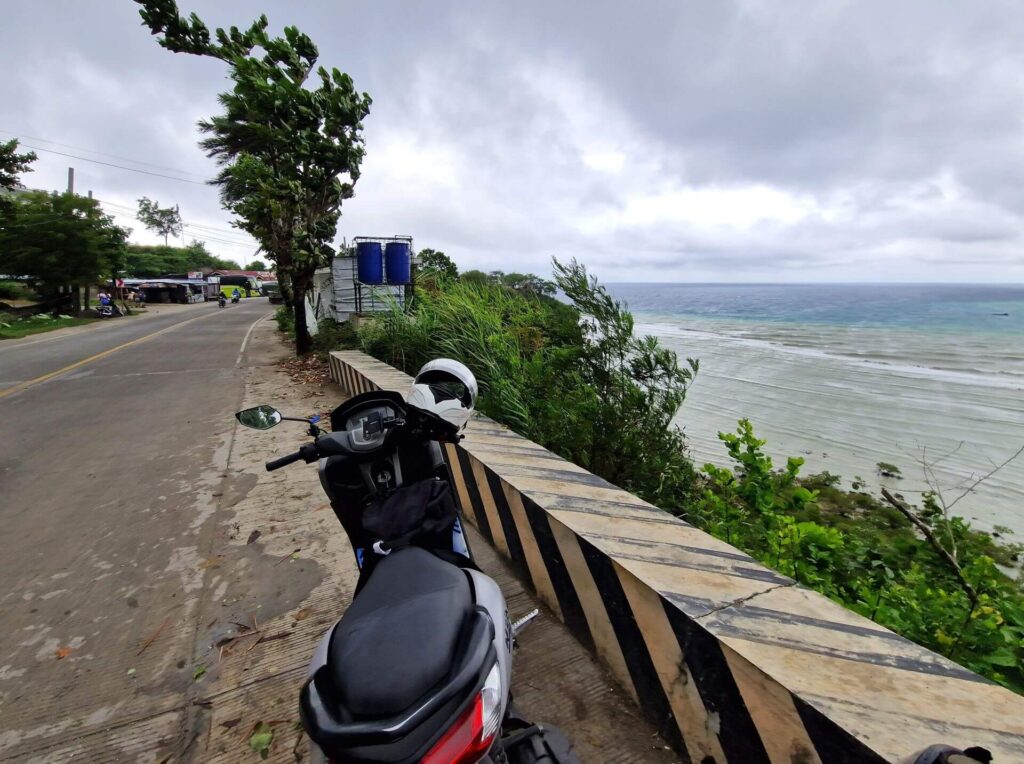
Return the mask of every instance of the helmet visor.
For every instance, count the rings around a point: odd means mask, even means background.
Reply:
[[[435,404],[450,400],[457,400],[466,408],[472,410],[473,406],[472,394],[465,384],[449,372],[438,370],[431,370],[418,375],[414,384],[427,386],[433,396]]]

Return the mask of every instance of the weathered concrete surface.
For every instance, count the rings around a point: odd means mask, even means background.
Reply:
[[[290,354],[267,319],[255,327],[242,354],[243,337],[268,307],[262,299],[226,309],[186,308],[176,320],[207,316],[0,400],[0,533],[2,537],[0,611],[0,761],[179,761],[224,762],[259,761],[247,742],[254,724],[264,720],[275,730],[269,761],[305,761],[308,747],[297,727],[297,696],[313,646],[349,603],[357,574],[350,550],[320,488],[314,468],[298,465],[268,474],[263,462],[291,451],[304,440],[301,425],[286,423],[267,433],[236,427],[232,412],[264,401],[294,415],[327,410],[343,397],[336,385],[298,385],[274,364]],[[676,757],[549,612],[524,634],[516,668],[515,698],[529,716],[561,726],[576,740],[585,762],[676,762]],[[27,380],[168,325],[149,322],[144,332],[107,334],[106,346],[91,334],[89,348],[60,339],[0,354],[0,379]],[[474,548],[505,589],[513,615],[528,611],[536,603],[478,536]]]

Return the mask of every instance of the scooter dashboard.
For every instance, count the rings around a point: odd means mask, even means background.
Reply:
[[[378,448],[383,445],[386,429],[385,423],[394,421],[398,414],[393,408],[385,405],[375,405],[355,412],[347,421],[345,429],[349,432],[351,445],[356,451],[368,451]]]

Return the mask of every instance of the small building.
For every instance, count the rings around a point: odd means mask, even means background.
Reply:
[[[155,279],[123,279],[123,285],[127,288],[140,291],[144,295],[146,303],[186,303],[204,302],[207,298],[208,282],[201,279],[181,279],[160,277]]]

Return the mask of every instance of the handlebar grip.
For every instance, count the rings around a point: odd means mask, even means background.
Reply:
[[[298,451],[275,460],[267,462],[265,466],[267,471],[273,471],[288,465],[294,462],[304,459],[304,454],[300,451]]]

